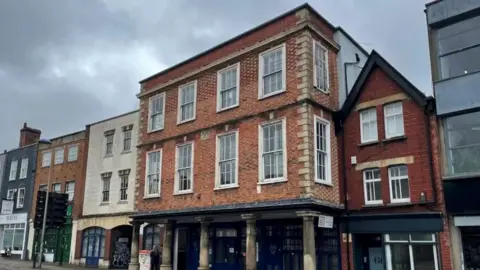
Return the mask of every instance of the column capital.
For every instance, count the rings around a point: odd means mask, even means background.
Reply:
[[[256,214],[249,213],[245,214],[241,214],[241,218],[244,220],[251,221],[256,221],[259,217],[260,219],[260,215]]]
[[[297,216],[302,217],[318,217],[321,213],[317,211],[307,210],[301,210],[303,211],[298,211],[296,212]]]
[[[212,222],[213,219],[211,217],[201,216],[199,217],[197,217],[194,219],[202,224],[210,224],[208,223]]]

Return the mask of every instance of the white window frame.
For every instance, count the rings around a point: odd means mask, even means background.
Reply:
[[[376,107],[372,107],[370,108],[369,108],[359,111],[360,119],[360,129],[361,143],[366,143],[378,141],[378,119],[377,114]],[[366,122],[363,118],[364,118],[364,113],[371,113],[373,110],[375,117],[375,135],[373,138],[365,139],[363,133],[363,123]],[[370,124],[372,123],[370,122],[369,122]]]
[[[195,152],[194,147],[194,141],[191,141],[180,144],[176,144],[175,164],[175,183],[174,181],[175,189],[175,193],[173,194],[184,194],[193,193],[194,185],[194,156]],[[191,146],[191,167],[190,165],[191,173],[191,178],[190,176],[191,181],[191,185],[190,189],[186,190],[179,190],[180,186],[178,171],[179,169],[179,164],[178,160],[179,156],[179,151],[180,147],[185,146],[190,144]]]
[[[286,77],[286,69],[287,65],[286,64],[287,60],[286,53],[286,47],[285,43],[281,44],[281,45],[274,47],[259,54],[258,77],[258,99],[262,99],[265,98],[286,92],[286,84],[287,86]],[[281,49],[282,51],[282,85],[282,89],[265,95],[264,93],[263,84],[264,86],[263,79],[263,65],[264,63],[263,56],[274,51],[278,50]]]
[[[75,181],[73,180],[71,181],[67,181],[65,184],[65,193],[68,194],[69,198],[68,197],[69,201],[73,201],[75,197]],[[73,190],[70,190],[69,188],[69,184],[72,184],[73,182]],[[73,198],[70,198],[70,194],[72,194],[71,197]]]
[[[390,194],[390,199],[391,203],[407,203],[411,202],[411,193],[410,180],[408,170],[408,166],[403,164],[399,165],[396,165],[388,167],[389,184]],[[393,186],[392,182],[395,181],[400,181],[400,180],[405,178],[405,176],[392,177],[391,172],[392,169],[400,167],[404,167],[403,166],[407,168],[407,173],[406,177],[408,181],[409,191],[408,198],[394,199],[393,196]]]
[[[107,135],[104,135],[104,152],[106,157],[111,156],[113,155],[114,151],[115,133]],[[108,153],[108,145],[111,144],[111,151],[112,152]],[[111,136],[113,141],[109,142],[108,138]]]
[[[102,204],[106,204],[110,202],[111,196],[111,177],[105,177],[101,179],[102,181],[102,183],[101,188],[102,186],[101,193],[101,202]],[[105,200],[105,197],[107,197],[107,200]],[[108,189],[105,188],[108,187]],[[104,195],[107,194],[107,196]],[[107,183],[108,185],[105,184]]]
[[[15,193],[16,189],[8,189],[7,194],[7,200],[13,200],[15,196]]]
[[[11,162],[10,169],[9,180],[12,181],[16,180],[18,169],[18,160],[12,160]]]
[[[62,148],[58,148],[54,149],[54,165],[62,164],[64,161],[64,157],[65,151],[64,147],[60,147]],[[58,161],[57,160],[57,151],[60,151],[61,150],[61,161]],[[58,159],[59,160],[60,160],[60,158]]]
[[[400,100],[399,102],[395,102],[384,105],[384,114],[385,138],[388,138],[386,139],[397,137],[404,136],[405,130],[404,125],[403,108],[403,104]],[[401,116],[402,128],[401,132],[393,133],[389,132],[388,127],[388,118],[394,117],[397,116]],[[397,106],[395,105],[400,105],[400,107],[401,113],[397,114],[389,115],[387,115],[387,108],[390,107]]]
[[[60,183],[56,182],[58,183],[54,183],[52,184],[52,188],[51,192],[60,193],[63,191],[61,191],[62,189],[62,183]],[[55,187],[60,187],[58,192],[56,190],[55,192]]]
[[[408,235],[408,240],[390,240],[390,235],[388,234],[384,235],[385,243],[384,241],[385,246],[386,258],[386,270],[392,270],[391,244],[403,244],[408,245],[410,266],[410,269],[415,270],[423,270],[421,269],[415,268],[414,261],[414,256],[413,249],[412,245],[418,244],[419,245],[426,245],[430,244],[432,246],[434,258],[435,270],[439,270],[439,262],[437,244],[436,237],[434,233],[432,233],[432,241],[416,241],[412,240],[410,234],[405,234]]]
[[[53,151],[44,151],[46,152],[42,152],[42,168],[45,168],[51,166],[52,152]],[[49,159],[48,157],[48,164],[45,164],[45,160],[46,161],[45,155],[48,155]]]
[[[122,132],[122,151],[123,153],[130,152],[132,148],[132,145],[133,129],[129,129],[131,130],[126,130]],[[126,141],[129,140],[129,145],[128,143],[129,148],[127,150],[126,147]],[[128,137],[125,135],[130,134],[130,136]]]
[[[315,182],[328,185],[332,185],[331,168],[331,151],[330,122],[326,119],[315,115],[314,120],[314,141],[315,155],[314,159],[315,167]],[[325,179],[320,179],[318,173],[317,168],[318,164],[317,153],[317,133],[316,124],[319,123],[325,125],[326,133],[326,153],[327,157],[325,167],[326,165],[326,172],[325,170],[326,175]]]
[[[16,207],[17,209],[22,208],[23,208],[25,201],[25,194],[26,190],[25,187],[21,187],[23,188],[19,188],[17,192],[17,198]],[[23,192],[23,197],[20,196],[21,192],[22,190]],[[22,198],[23,202],[21,204],[20,201]]]
[[[70,145],[72,146],[68,146],[67,151],[67,162],[71,162],[79,160],[78,159],[79,146],[77,145]],[[71,152],[74,150],[72,149],[76,149],[75,155],[73,157],[73,154]]]
[[[239,133],[238,129],[233,131],[226,132],[218,134],[217,133],[216,140],[216,163],[215,169],[216,167],[215,174],[215,188],[218,189],[232,188],[240,186],[239,185],[238,172],[238,168],[239,160],[238,162],[239,140]],[[220,141],[221,137],[227,136],[235,134],[236,145],[235,146],[235,176],[234,174],[235,179],[234,183],[230,184],[221,185],[220,164]]]
[[[166,96],[165,92],[162,92],[162,93],[155,95],[149,98],[148,102],[148,129],[147,131],[148,133],[162,130],[164,129],[165,117],[166,97]],[[155,99],[160,99],[158,98],[163,98],[163,106],[161,115],[163,115],[161,123],[161,126],[156,129],[153,129],[152,126],[153,122],[152,121],[152,104]]]
[[[119,201],[124,202],[128,201],[128,192],[129,178],[130,174],[124,174],[126,175],[121,175],[119,176],[120,182],[120,197]],[[124,184],[123,180],[126,179],[125,187],[124,188]],[[124,194],[126,198],[122,198],[122,197]],[[159,185],[160,187],[160,184]]]
[[[194,81],[184,84],[178,87],[178,97],[177,120],[177,124],[180,124],[188,122],[193,121],[196,119],[196,114],[197,94],[197,80],[194,80]],[[182,89],[188,86],[192,85],[193,84],[194,93],[193,108],[193,114],[192,118],[181,120],[182,114],[182,106],[181,102],[182,98]]]
[[[163,154],[163,150],[161,147],[160,149],[156,149],[151,151],[146,152],[146,157],[145,155],[146,160],[145,173],[144,197],[146,198],[155,197],[159,197],[161,193],[162,175]],[[159,169],[158,173],[159,175],[158,179],[159,179],[158,189],[158,193],[149,193],[149,182],[148,176],[150,175],[149,168],[149,154],[154,153],[159,152],[160,154],[158,167]]]
[[[19,179],[23,179],[27,178],[28,172],[28,165],[29,161],[28,158],[22,158],[21,163],[21,167]]]
[[[288,172],[287,155],[287,146],[286,137],[287,139],[286,133],[287,125],[286,118],[279,119],[265,122],[259,124],[259,138],[258,136],[259,144],[258,150],[259,152],[259,175],[258,184],[266,184],[287,181]],[[267,125],[274,124],[279,122],[282,124],[283,148],[283,177],[279,177],[271,179],[264,179],[264,174],[263,151],[263,127]]]
[[[362,173],[363,177],[364,195],[365,205],[370,205],[383,204],[383,200],[381,195],[379,200],[368,200],[368,195],[367,193],[368,189],[367,187],[369,183],[374,183],[379,182],[380,184],[380,191],[381,189],[381,170],[378,168],[368,168],[370,169],[365,169]],[[378,171],[380,176],[380,178],[367,179],[366,174],[368,172],[372,172],[372,176],[374,177],[374,171]]]
[[[239,102],[240,82],[240,63],[237,63],[218,71],[217,74],[217,112],[219,112],[233,108],[239,106]],[[221,80],[223,72],[227,72],[234,69],[236,69],[236,103],[226,107],[222,108],[221,105],[221,100],[222,102],[221,96],[222,90],[222,80]]]
[[[317,40],[313,40],[313,74],[314,86],[319,90],[325,93],[329,93],[330,84],[329,73],[329,66],[328,49],[322,44],[318,41]],[[324,50],[326,51],[324,53],[325,57],[325,61],[324,65],[325,65],[326,80],[326,84],[327,88],[325,89],[321,88],[318,84],[317,79],[317,75],[318,73],[316,64],[315,60],[317,47],[318,46]]]

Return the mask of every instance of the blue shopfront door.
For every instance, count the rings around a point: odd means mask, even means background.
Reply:
[[[83,231],[82,254],[85,259],[86,266],[99,266],[99,259],[104,256],[105,236],[105,229],[97,227],[89,228]]]
[[[240,256],[243,255],[240,249],[240,244],[237,237],[220,237],[215,239],[214,244],[215,242],[214,252],[215,250],[214,262],[211,269],[218,270],[231,270],[240,269]]]

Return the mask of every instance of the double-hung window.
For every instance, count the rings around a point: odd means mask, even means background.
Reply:
[[[68,199],[69,201],[73,201],[74,197],[75,189],[75,181],[70,181],[66,183],[65,188],[65,193],[69,194],[68,195]]]
[[[164,125],[165,107],[165,92],[162,92],[162,93],[154,96],[149,99],[149,124],[148,128],[149,132],[151,132],[163,129]]]
[[[281,181],[286,180],[286,143],[285,139],[286,135],[286,121],[284,118],[283,120],[271,122],[260,125],[260,131],[259,129],[260,138],[259,142],[260,146],[259,148],[260,154],[259,153],[260,161],[260,176],[259,183]]]
[[[115,130],[105,131],[105,156],[111,156],[113,153],[114,132],[114,131]]]
[[[364,184],[364,191],[365,203],[366,205],[373,204],[382,204],[383,202],[382,198],[381,185],[381,179],[380,170],[378,169],[368,169],[363,172]]]
[[[193,191],[193,142],[177,145],[176,154],[177,159],[176,162],[175,189],[176,193],[188,193]]]
[[[18,162],[17,160],[13,160],[12,162],[11,160],[9,179],[11,181],[16,179],[17,175],[18,166]]]
[[[260,54],[259,59],[259,98],[267,97],[275,94],[280,93],[286,90],[286,48],[284,43],[283,45],[274,48]]]
[[[401,165],[399,166],[393,166],[388,169],[389,175],[390,189],[391,201],[392,203],[401,202],[410,202],[410,193],[408,173],[408,169],[406,165]]]
[[[18,190],[17,199],[17,203],[16,208],[23,208],[25,199],[25,188],[19,188]]]
[[[413,233],[409,234],[397,233],[385,234],[385,248],[386,254],[387,270],[407,269],[412,270],[439,270],[439,262],[436,243],[435,234],[429,233]]]
[[[55,156],[54,157],[54,165],[61,164],[64,162],[64,147],[56,149],[54,151]]]
[[[109,172],[107,173],[103,173],[101,174],[102,184],[102,194],[101,201],[102,203],[106,203],[109,202],[110,194],[110,182],[112,174],[113,173]]]
[[[25,179],[27,177],[28,167],[28,158],[23,158],[21,162],[21,168],[20,175],[19,179]]]
[[[372,107],[374,108],[367,109],[360,111],[360,118],[361,138],[361,142],[364,143],[376,141],[378,140],[377,123],[377,116],[376,107]]]
[[[13,189],[9,189],[7,192],[7,200],[13,200],[15,195],[15,191],[17,190]]]
[[[233,132],[217,136],[217,178],[217,187],[219,188],[237,186],[238,184],[238,131]]]
[[[49,151],[45,152],[43,152],[42,155],[42,167],[49,167],[51,164],[51,157],[52,153]]]
[[[127,152],[131,150],[132,139],[132,135],[133,125],[122,126],[123,136],[123,152]]]
[[[318,42],[314,41],[313,49],[314,61],[314,84],[319,90],[324,92],[328,92],[329,88],[329,80],[328,75],[329,77],[328,66],[328,50]]]
[[[67,158],[68,162],[76,161],[78,157],[78,145],[73,145],[75,146],[69,146],[68,149],[68,156]]]
[[[162,149],[147,153],[147,177],[146,181],[145,190],[146,197],[151,196],[156,196],[160,195],[161,168],[162,164]]]
[[[186,122],[195,119],[196,101],[197,82],[196,81],[179,87],[178,104],[178,123]]]
[[[315,179],[317,183],[331,184],[331,167],[330,162],[331,158],[330,145],[330,125],[328,121],[318,117],[315,117],[315,121],[314,125],[315,129]]]
[[[403,136],[404,134],[403,110],[402,102],[396,102],[384,106],[385,126],[385,134],[386,138],[390,138],[394,137]]]
[[[55,183],[57,184],[53,184],[52,187],[52,192],[57,193],[61,193],[61,183]]]
[[[218,72],[217,77],[217,111],[221,111],[237,106],[239,103],[240,64],[236,64],[236,65],[229,67]]]

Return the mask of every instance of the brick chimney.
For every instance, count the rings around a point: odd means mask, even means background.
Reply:
[[[33,144],[38,142],[40,138],[41,132],[40,130],[28,127],[26,122],[23,126],[23,127],[20,131],[20,136],[19,147],[22,147],[28,145]]]

